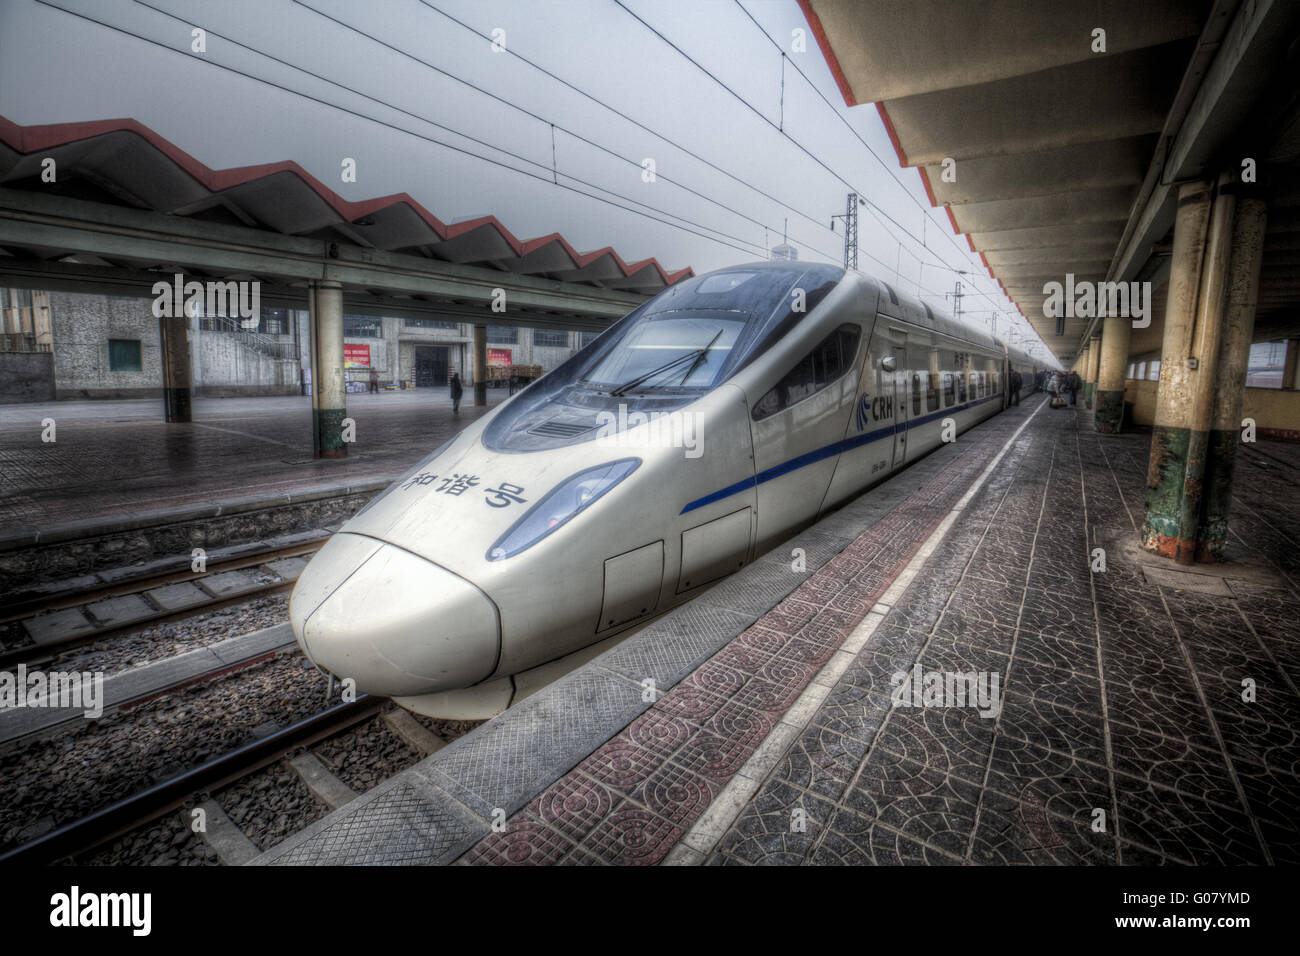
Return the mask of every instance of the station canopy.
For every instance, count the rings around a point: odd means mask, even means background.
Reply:
[[[945,207],[951,221],[1057,357],[1068,366],[1097,322],[1089,317],[1068,318],[1062,327],[1044,315],[1044,284],[1072,274],[1081,281],[1164,280],[1179,183],[1254,163],[1269,209],[1257,320],[1257,337],[1300,333],[1300,123],[1299,4],[1282,0],[1096,0],[1090,3],[941,0],[865,3],[854,0],[798,0],[848,106],[875,103],[903,166],[918,167],[933,205]],[[1156,302],[1153,325],[1162,321],[1163,295]]]

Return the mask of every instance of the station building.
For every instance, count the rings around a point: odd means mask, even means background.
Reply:
[[[149,300],[136,297],[0,288],[3,336],[0,340],[0,404],[75,399],[123,399],[156,397],[163,380],[161,333]],[[304,394],[311,382],[310,325],[308,310],[263,307],[255,329],[225,315],[191,315],[187,319],[194,394],[199,398]],[[349,391],[367,391],[372,368],[382,389],[447,387],[451,371],[458,371],[467,387],[473,384],[473,324],[438,319],[344,314],[343,323],[345,373]],[[487,326],[487,365],[531,365],[549,372],[595,338],[595,332]]]

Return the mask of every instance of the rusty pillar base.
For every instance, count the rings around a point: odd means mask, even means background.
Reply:
[[[1124,406],[1124,391],[1098,390],[1096,394],[1096,412],[1094,418],[1094,425],[1096,432],[1104,434],[1117,434],[1121,432]]]
[[[1196,561],[1211,563],[1224,560],[1223,554],[1227,538],[1233,474],[1240,435],[1237,430],[1215,430],[1209,432],[1207,448],[1200,522],[1197,531]]]

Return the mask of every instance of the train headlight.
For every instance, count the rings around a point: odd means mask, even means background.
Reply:
[[[491,561],[503,560],[522,552],[565,524],[591,505],[634,471],[641,463],[641,459],[629,458],[590,468],[576,474],[563,481],[536,504],[500,538],[488,551],[487,558]]]

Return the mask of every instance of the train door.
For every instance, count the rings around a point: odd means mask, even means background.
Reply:
[[[892,470],[902,467],[906,459],[908,432],[907,426],[911,387],[911,372],[907,357],[908,352],[906,331],[892,330],[895,336],[890,352],[894,359],[893,367],[887,373],[886,378],[893,380],[887,388],[887,394],[892,394],[894,406],[894,437],[892,455]]]
[[[881,311],[871,325],[870,341],[863,357],[856,394],[845,407],[848,413],[842,427],[839,459],[822,505],[822,510],[832,507],[887,475],[893,467],[895,455],[896,429],[899,402],[896,371],[906,365],[894,348],[906,349],[906,333],[894,323],[898,321]]]
[[[864,330],[856,320],[827,329],[795,359],[791,368],[754,404],[751,418],[757,491],[758,551],[765,550],[813,519],[832,478],[841,448],[846,410],[851,409],[858,390],[858,362]]]

